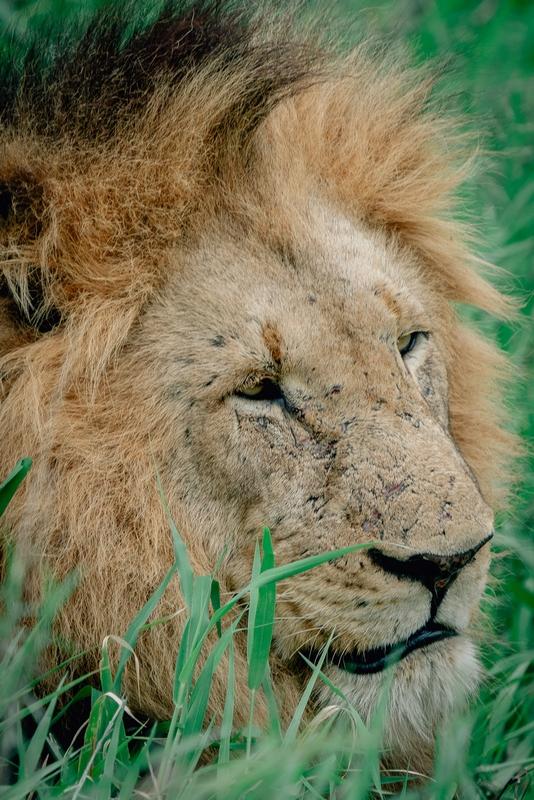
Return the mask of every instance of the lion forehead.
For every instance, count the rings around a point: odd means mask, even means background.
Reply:
[[[176,325],[173,352],[180,352],[182,346],[191,347],[200,364],[205,356],[206,366],[215,360],[247,370],[266,357],[266,337],[281,336],[288,347],[304,329],[307,337],[314,336],[313,355],[318,361],[332,355],[326,345],[323,328],[328,331],[328,339],[346,340],[348,329],[363,342],[386,331],[401,330],[405,327],[430,327],[430,316],[443,311],[444,301],[422,280],[417,258],[381,233],[348,218],[315,199],[307,210],[306,239],[300,226],[298,242],[289,241],[284,248],[275,248],[260,240],[255,231],[203,237],[196,247],[178,255],[180,262],[175,272],[170,274],[165,295],[148,317],[151,325],[165,325],[164,341],[170,342],[168,324]],[[280,338],[270,349],[271,355],[282,346]]]

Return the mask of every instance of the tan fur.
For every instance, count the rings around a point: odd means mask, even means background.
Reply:
[[[13,212],[1,226],[2,270],[17,305],[31,315],[30,275],[37,270],[43,296],[40,310],[59,309],[63,322],[45,334],[13,317],[11,299],[0,300],[2,474],[24,455],[34,458],[34,468],[6,515],[11,537],[31,555],[35,593],[43,570],[60,578],[77,569],[81,583],[57,621],[58,634],[88,653],[75,668],[78,672],[98,668],[99,644],[108,633],[121,635],[173,563],[172,538],[156,485],[152,447],[168,504],[198,574],[211,573],[225,545],[230,546],[218,576],[226,593],[248,583],[255,542],[266,524],[271,530],[278,564],[360,542],[378,541],[384,553],[402,561],[417,552],[449,556],[476,546],[489,535],[512,441],[503,430],[498,384],[502,356],[459,321],[451,304],[463,301],[502,315],[508,303],[474,271],[461,227],[453,220],[451,195],[465,174],[454,124],[427,105],[432,81],[384,54],[361,46],[346,58],[323,55],[319,72],[273,106],[247,139],[240,135],[240,122],[218,128],[253,77],[250,63],[204,64],[176,86],[161,73],[141,112],[123,113],[112,136],[89,144],[74,130],[64,136],[43,133],[22,97],[18,121],[1,131],[0,177],[13,191]],[[297,653],[304,646],[321,647],[334,629],[337,652],[370,649],[402,641],[428,621],[430,593],[420,582],[400,579],[378,568],[364,550],[280,585],[272,663],[286,721],[294,710],[305,675]],[[437,619],[462,635],[415,651],[398,664],[385,735],[389,766],[431,770],[435,726],[477,689],[479,666],[470,636],[488,566],[487,544],[461,573],[439,608]],[[178,615],[140,640],[141,698],[133,670],[127,673],[125,690],[133,708],[160,719],[172,714],[172,679],[183,616]],[[334,666],[326,669],[367,721],[372,715],[382,675],[353,676]],[[283,388],[285,403],[250,400],[243,390],[266,378]],[[238,640],[237,721],[241,725],[248,707],[245,648]],[[172,581],[156,613],[160,617],[183,608],[178,579]],[[397,350],[397,338],[416,329],[430,334],[403,360]],[[225,670],[215,681],[209,714],[223,709]],[[333,701],[324,687],[315,698],[316,708]]]

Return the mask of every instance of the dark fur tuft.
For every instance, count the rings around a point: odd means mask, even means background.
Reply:
[[[196,3],[168,0],[150,24],[138,19],[134,24],[136,6],[124,1],[95,15],[78,35],[64,31],[50,33],[44,44],[33,44],[22,58],[14,54],[0,81],[1,120],[4,126],[19,128],[21,121],[26,125],[31,110],[33,132],[49,137],[71,136],[77,141],[108,140],[125,121],[140,116],[160,84],[176,89],[210,66],[220,72],[232,72],[238,64],[248,76],[240,97],[218,124],[221,129],[233,128],[236,121],[251,132],[280,99],[309,82],[317,67],[318,54],[309,43],[297,44],[279,37],[265,44],[256,34],[263,28],[261,19],[219,0]],[[145,15],[151,11],[143,6]]]

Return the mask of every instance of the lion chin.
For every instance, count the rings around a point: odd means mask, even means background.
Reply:
[[[166,501],[197,574],[210,574],[224,552],[217,576],[224,594],[248,585],[257,539],[268,525],[278,565],[354,545],[368,546],[279,584],[271,662],[284,724],[289,722],[311,671],[305,662],[324,658],[323,669],[366,723],[372,721],[387,683],[390,697],[382,710],[384,761],[388,768],[431,773],[436,729],[475,694],[481,673],[475,645],[499,488],[513,443],[504,431],[500,391],[494,391],[502,357],[457,317],[456,304],[468,303],[502,315],[507,302],[474,271],[451,200],[464,174],[454,124],[431,105],[431,79],[394,56],[364,45],[343,57],[294,31],[288,20],[204,5],[202,12],[180,2],[128,42],[132,27],[121,10],[102,12],[81,43],[38,62],[38,50],[31,50],[24,80],[18,68],[6,77],[0,133],[0,391],[1,469],[5,474],[21,456],[32,455],[34,467],[5,516],[9,536],[29,557],[28,598],[40,596],[43,575],[61,578],[77,570],[79,585],[57,619],[58,638],[85,653],[71,668],[77,675],[98,669],[98,646],[110,633],[120,636],[175,562],[171,535],[155,479],[156,461]],[[139,636],[140,692],[133,663],[125,671],[124,689],[133,710],[161,720],[172,715],[175,655],[183,633],[183,598],[175,576],[154,613],[169,620]],[[247,723],[246,642],[236,633],[236,727]],[[224,659],[214,677],[208,716],[220,714],[227,686]],[[312,699],[310,716],[340,699],[323,684]],[[46,654],[42,669],[52,668],[63,655],[59,648]],[[267,705],[258,691],[257,722],[267,719]]]
[[[383,765],[389,770],[409,769],[414,775],[427,776],[431,774],[434,757],[436,729],[449,721],[453,713],[466,706],[477,690],[480,677],[480,668],[475,647],[463,637],[443,646],[436,645],[419,651],[398,664],[391,686],[382,672],[368,675],[351,675],[336,666],[327,669],[328,676],[366,723],[371,725],[381,699],[387,698],[383,712]],[[318,706],[340,706],[340,697],[323,685],[317,692]]]

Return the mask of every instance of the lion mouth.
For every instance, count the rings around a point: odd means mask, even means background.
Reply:
[[[403,642],[372,649],[360,652],[356,650],[348,653],[340,654],[330,650],[327,656],[327,662],[340,668],[352,674],[370,674],[379,672],[392,663],[397,662],[416,650],[442,640],[459,635],[458,632],[430,619],[425,625],[413,633]],[[317,662],[319,655],[318,651],[312,651],[310,660]]]

